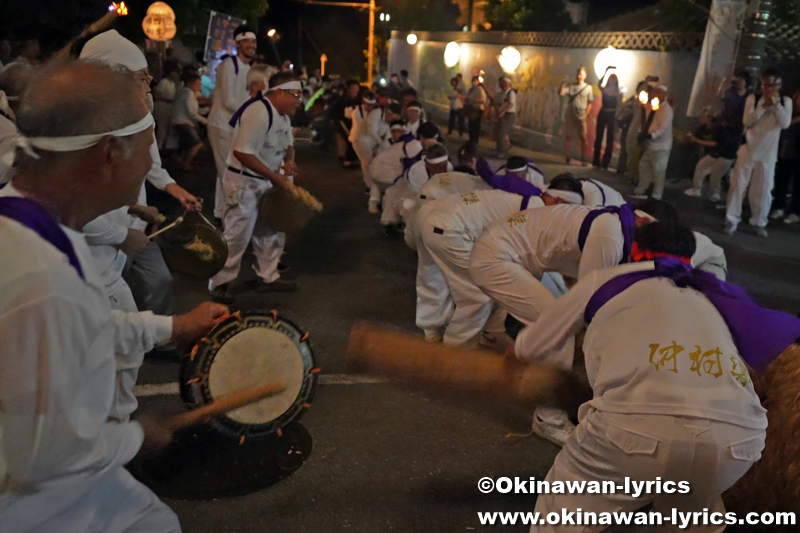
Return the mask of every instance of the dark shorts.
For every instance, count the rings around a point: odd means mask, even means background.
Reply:
[[[179,146],[181,150],[189,150],[202,142],[197,131],[197,126],[185,124],[176,124],[174,127],[179,139]]]

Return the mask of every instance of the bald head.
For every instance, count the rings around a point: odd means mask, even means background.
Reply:
[[[140,84],[131,73],[114,70],[107,66],[79,60],[48,65],[32,77],[28,86],[22,95],[17,116],[17,129],[27,137],[58,137],[94,134],[112,131],[132,124],[142,119],[148,111],[141,94]]]

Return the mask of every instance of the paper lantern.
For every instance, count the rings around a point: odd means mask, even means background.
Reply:
[[[417,42],[417,37],[414,33],[410,33],[407,37],[407,43],[410,45],[415,45]]]
[[[451,68],[455,66],[459,63],[461,52],[460,46],[455,42],[451,42],[446,45],[444,53],[444,62],[447,68]]]
[[[598,52],[594,62],[594,69],[598,78],[602,78],[608,67],[612,67],[619,72],[620,67],[623,66],[624,62],[621,52],[610,46]]]
[[[143,19],[142,26],[144,32],[147,37],[155,41],[168,41],[174,38],[177,30],[175,22],[175,16],[174,12],[170,6],[163,2],[155,2],[149,6],[145,18]]]
[[[521,54],[515,47],[509,46],[502,50],[498,60],[503,71],[507,73],[514,73],[519,66],[521,61]]]

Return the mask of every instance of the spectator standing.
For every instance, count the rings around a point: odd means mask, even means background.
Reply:
[[[163,149],[168,135],[171,128],[171,119],[173,112],[173,105],[177,92],[180,79],[180,68],[176,62],[165,62],[163,72],[164,76],[159,82],[156,88],[154,96],[154,105],[153,114],[157,124],[156,133],[157,141],[159,149]]]
[[[498,158],[505,159],[511,146],[510,135],[516,120],[517,100],[517,92],[512,86],[510,79],[503,75],[499,80],[500,92],[497,105],[498,107],[498,118],[496,142],[496,154]]]
[[[720,117],[720,121],[723,126],[738,128],[740,132],[743,130],[742,118],[744,114],[745,104],[747,97],[752,93],[749,89],[751,82],[750,74],[743,68],[737,68],[731,78],[729,84],[727,77],[723,79],[718,91],[718,95],[723,104],[723,108]]]
[[[621,105],[622,96],[620,90],[618,78],[616,74],[611,74],[608,78],[605,84],[601,83],[602,107],[598,115],[597,121],[594,150],[593,166],[608,169],[613,154],[616,124],[616,115]],[[600,156],[603,136],[606,132],[606,140],[605,151],[601,160]]]
[[[736,232],[741,216],[744,193],[749,188],[749,200],[751,212],[750,224],[756,227],[757,236],[764,238],[769,237],[766,228],[768,218],[781,130],[789,127],[792,116],[792,100],[781,95],[782,77],[777,70],[770,68],[764,70],[761,76],[762,95],[751,94],[747,97],[743,119],[743,125],[747,128],[745,144],[740,147],[737,153],[737,162],[733,172],[727,202],[725,233],[731,235]]]
[[[401,95],[403,88],[400,82],[398,74],[392,74],[390,80],[388,88],[390,98],[395,101],[400,101]]]
[[[628,139],[631,128],[636,124],[639,128],[641,123],[636,116],[641,114],[641,105],[638,99],[638,93],[646,88],[645,82],[642,81],[637,84],[637,88],[633,95],[624,102],[620,107],[615,118],[616,123],[620,130],[620,151],[617,168],[617,174],[624,174],[628,171],[629,145]],[[634,164],[638,167],[638,157]]]
[[[402,88],[405,89],[411,88],[414,89],[414,85],[409,78],[409,74],[407,70],[401,70],[400,74],[400,78],[399,82]]]
[[[594,94],[591,86],[585,82],[587,75],[586,67],[579,67],[575,83],[569,83],[569,78],[565,77],[559,89],[559,96],[567,96],[567,104],[565,114],[565,160],[569,164],[571,160],[571,142],[574,133],[578,135],[580,142],[581,164],[586,165],[588,151],[587,136],[587,116],[589,104],[594,100]]]
[[[664,85],[658,85],[653,90],[650,101],[650,111],[638,139],[643,143],[643,150],[641,159],[639,163],[639,184],[635,191],[635,196],[643,197],[652,183],[653,187],[651,197],[658,200],[662,198],[665,181],[666,170],[672,146],[672,128],[674,113],[667,99],[668,88]]]
[[[450,110],[448,124],[448,135],[451,135],[457,121],[459,136],[463,137],[464,131],[464,124],[465,118],[463,113],[464,101],[466,97],[465,91],[460,88],[458,80],[455,76],[450,82],[451,86],[451,91],[447,98],[450,100]]]
[[[481,123],[483,116],[487,99],[487,95],[478,76],[473,76],[471,83],[471,87],[467,95],[465,107],[463,111],[468,121],[469,141],[477,146],[480,137],[481,129]]]
[[[773,196],[771,219],[779,219],[785,216],[784,222],[788,224],[800,223],[800,90],[794,93],[792,100],[792,117],[790,125],[781,135]],[[786,200],[791,182],[791,201]]]

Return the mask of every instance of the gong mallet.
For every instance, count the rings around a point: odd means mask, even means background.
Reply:
[[[174,431],[184,429],[192,426],[204,424],[228,412],[279,394],[285,391],[283,383],[277,382],[253,388],[241,390],[227,394],[216,399],[211,403],[171,418],[167,422],[168,427]]]
[[[551,399],[561,404],[571,403],[579,386],[576,376],[571,372],[548,366],[526,364],[516,359],[507,358],[487,351],[473,350],[433,343],[398,332],[384,330],[362,324],[357,324],[352,328],[347,356],[348,370],[378,374],[408,382],[434,386],[439,390],[455,392],[471,392],[520,403],[542,403]]]
[[[183,222],[183,216],[178,216],[174,221],[148,236],[148,239],[152,240],[159,235],[173,228]]]

